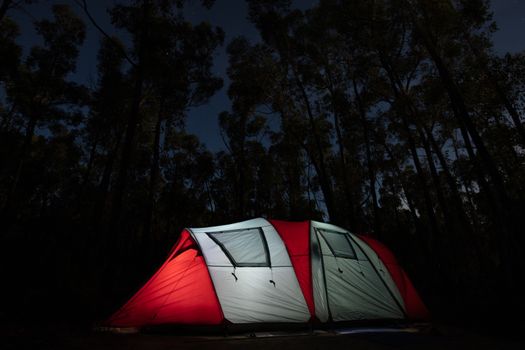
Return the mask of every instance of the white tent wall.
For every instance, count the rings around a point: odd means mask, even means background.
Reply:
[[[381,278],[387,286],[388,289],[397,303],[399,308],[400,306],[404,313],[406,309],[403,299],[399,290],[387,268],[374,250],[365,242],[357,236],[350,233],[350,236],[352,239],[361,249],[368,257],[371,261],[372,265],[375,267]]]
[[[282,240],[272,225],[266,219],[254,219],[235,224],[205,228],[190,229],[191,234],[198,243],[205,259],[225,318],[232,323],[299,322],[307,322],[310,317],[308,309],[286,249]],[[259,263],[265,259],[241,253],[244,249],[267,254],[269,265],[265,266],[239,266],[235,260],[244,256],[255,259]],[[262,242],[266,245],[265,250],[261,250],[261,240],[252,238],[256,236],[251,229],[260,230],[262,237]],[[243,239],[243,234],[235,235],[235,232],[244,232],[253,239]],[[220,235],[228,235],[230,231],[234,232],[224,239]],[[231,253],[226,246],[220,247],[222,243],[229,245]],[[232,263],[231,258],[236,262],[237,266]],[[230,256],[226,255],[225,250]]]
[[[398,291],[387,270],[383,267],[377,254],[358,238],[347,231],[333,225],[312,221],[311,228],[313,285],[316,310],[316,316],[325,323],[330,312],[333,321],[343,321],[350,320],[400,318],[404,317],[403,305],[398,302],[401,298]],[[350,242],[355,254],[355,258],[344,258],[334,256],[331,248],[319,230],[326,230],[331,232],[350,235]]]

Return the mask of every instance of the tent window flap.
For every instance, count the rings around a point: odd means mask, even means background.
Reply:
[[[351,259],[357,259],[355,251],[346,233],[326,230],[324,229],[318,229],[318,231],[321,235],[329,247],[333,255],[336,257]]]
[[[243,267],[271,267],[267,243],[261,228],[251,228],[249,229],[215,232],[208,232],[207,235],[217,244],[218,244],[234,266]]]

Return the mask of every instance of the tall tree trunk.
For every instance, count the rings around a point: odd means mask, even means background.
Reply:
[[[372,200],[374,221],[373,226],[374,231],[377,237],[381,238],[381,221],[375,183],[376,181],[376,175],[372,163],[370,139],[368,121],[366,117],[366,112],[360,94],[357,87],[356,80],[352,78],[353,89],[357,104],[357,108],[359,112],[361,124],[363,129],[363,134],[366,150],[367,172]]]
[[[96,149],[98,145],[98,140],[94,140],[94,141],[91,147],[90,152],[88,163],[85,171],[84,174],[81,187],[85,189],[85,187],[89,181],[91,174],[95,157],[96,153]]]
[[[205,190],[207,197],[209,209],[210,210],[212,214],[215,214],[216,208],[212,192],[210,188],[210,184],[207,181],[204,182],[205,188]]]
[[[414,222],[415,227],[419,227],[419,219],[417,215],[417,210],[413,199],[407,190],[407,185],[401,180],[403,179],[402,172],[397,163],[396,157],[394,156],[393,152],[389,146],[384,142],[379,142],[383,147],[387,153],[388,156],[394,164],[394,171],[398,179],[401,186],[406,199],[407,199],[407,205],[411,214],[411,216]]]
[[[141,39],[139,51],[139,61],[136,67],[136,72],[130,114],[127,123],[117,176],[115,184],[115,188],[109,217],[108,228],[106,232],[107,241],[104,267],[102,280],[105,285],[113,286],[115,282],[113,277],[118,274],[122,266],[122,258],[125,253],[125,249],[129,246],[131,240],[122,239],[122,233],[120,225],[120,221],[124,198],[126,191],[135,145],[135,137],[140,119],[140,108],[143,92],[144,76],[143,67],[144,61],[142,57],[144,54],[143,41]]]
[[[18,156],[18,160],[12,182],[9,191],[2,208],[3,216],[8,217],[12,211],[11,207],[15,201],[16,194],[21,175],[26,161],[29,154],[31,150],[31,146],[38,119],[36,116],[31,116],[28,123],[21,150]]]
[[[461,199],[460,195],[458,191],[457,184],[455,180],[452,175],[445,157],[432,132],[429,128],[423,125],[423,132],[426,137],[429,141],[432,148],[438,159],[441,168],[445,176],[446,181],[449,188],[456,201],[459,201],[461,204]]]
[[[110,252],[116,250],[118,246],[120,237],[119,227],[119,223],[122,209],[123,199],[126,189],[133,155],[135,146],[135,137],[139,122],[141,101],[143,92],[144,74],[143,70],[144,60],[144,37],[139,44],[139,60],[136,68],[136,72],[133,96],[130,113],[127,124],[120,164],[118,171],[112,207],[110,212],[108,241],[109,245],[108,249]]]
[[[428,217],[430,222],[432,234],[430,236],[428,242],[431,248],[434,244],[435,238],[438,234],[440,230],[439,229],[438,222],[433,208],[431,195],[428,189],[426,182],[424,171],[417,152],[417,147],[408,123],[405,116],[401,112],[401,118],[406,138],[413,161],[416,169],[416,173],[419,184],[420,190],[422,191],[426,209]]]
[[[102,228],[108,217],[104,214],[107,207],[108,198],[110,189],[111,179],[124,134],[124,130],[117,133],[116,139],[113,147],[109,150],[100,181],[97,187],[97,194],[92,212],[92,220],[94,223],[94,233],[99,235],[99,237],[94,237],[99,244],[105,246],[107,242],[100,242],[97,240],[103,237],[107,241],[106,235],[100,235],[99,232],[104,231]],[[103,248],[100,253],[103,257],[107,253]]]
[[[337,224],[340,220],[338,211],[336,208],[334,195],[331,183],[327,173],[323,149],[321,145],[321,141],[318,134],[315,123],[315,120],[308,96],[306,92],[305,88],[296,71],[293,70],[296,82],[304,102],[306,109],[311,132],[313,136],[318,159],[316,162],[312,157],[312,163],[314,164],[323,194],[330,221]]]
[[[246,200],[245,196],[246,178],[246,161],[245,157],[246,137],[246,127],[247,117],[245,113],[240,114],[240,121],[241,133],[239,136],[239,152],[237,155],[236,160],[238,179],[239,182],[237,190],[238,190],[238,196],[237,200],[238,210],[237,214],[238,218],[242,220],[246,218]]]
[[[465,190],[466,199],[470,206],[472,211],[476,206],[473,197],[471,193],[471,189],[473,185],[472,179],[467,179],[463,176],[457,176],[460,183],[460,189],[461,185]],[[453,133],[451,136],[456,161],[461,159],[458,148],[457,140]],[[481,224],[477,219],[476,215],[472,215],[472,221],[474,228],[474,232],[480,232],[480,228]]]
[[[358,203],[353,194],[352,187],[349,181],[348,170],[345,153],[345,148],[340,123],[340,111],[339,102],[337,101],[335,88],[333,84],[332,76],[328,65],[325,65],[325,69],[327,73],[328,83],[328,88],[332,103],[332,109],[334,121],[334,128],[336,132],[336,139],[338,146],[338,152],[339,160],[342,172],[343,184],[343,189],[346,201],[345,206],[348,206],[348,215],[343,215],[342,220],[347,216],[349,217],[349,222],[341,222],[340,224],[348,226],[359,232],[362,231],[362,223],[360,207],[355,205]]]
[[[435,165],[432,152],[431,152],[429,143],[424,134],[421,133],[421,130],[418,130],[419,136],[425,152],[427,159],[427,163],[430,171],[431,177],[438,200],[440,206],[444,215],[445,223],[449,228],[449,229],[453,229],[453,220],[450,215],[449,208],[446,201],[445,196],[442,190],[441,182]]]
[[[443,173],[444,173],[447,184],[451,193],[452,198],[455,205],[454,211],[458,213],[460,219],[463,227],[468,232],[470,237],[473,237],[474,232],[473,232],[468,215],[465,211],[462,198],[458,190],[457,183],[453,177],[447,162],[439,146],[436,141],[432,132],[429,128],[424,126],[423,131],[430,143],[439,161],[439,163]]]
[[[369,141],[369,137],[368,133],[367,126],[364,126],[366,131],[364,136],[365,138],[366,150],[367,170],[370,190],[372,198],[372,202],[373,210],[374,221],[373,225],[375,234],[378,238],[382,237],[381,225],[382,221],[380,214],[376,189],[376,174],[375,172],[371,154],[371,146]]]
[[[155,213],[155,204],[157,195],[159,176],[160,178],[160,144],[162,125],[162,121],[164,110],[164,102],[161,101],[157,115],[154,132],[154,138],[152,146],[152,156],[150,168],[150,176],[148,200],[142,235],[142,243],[145,250],[148,250],[151,241],[152,229]]]
[[[358,201],[356,201],[354,195],[352,194],[352,190],[351,186],[349,182],[348,169],[345,158],[345,148],[343,143],[343,139],[341,130],[339,117],[338,113],[334,111],[334,127],[336,131],[336,137],[338,145],[338,153],[342,171],[343,181],[343,186],[346,202],[345,203],[349,210],[348,216],[349,218],[349,222],[341,222],[341,224],[347,224],[355,230],[361,231],[362,220],[360,218],[360,208],[355,205]]]
[[[98,184],[99,192],[102,194],[100,204],[101,209],[106,205],[107,195],[108,195],[111,181],[111,177],[120,148],[124,132],[123,130],[118,136],[112,149],[108,153],[108,158],[105,164],[101,179],[99,185]]]

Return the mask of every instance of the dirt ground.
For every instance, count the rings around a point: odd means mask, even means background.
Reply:
[[[348,329],[332,331],[297,332],[293,333],[266,332],[240,334],[227,336],[221,335],[186,335],[141,333],[131,334],[117,334],[75,329],[15,329],[0,331],[0,349],[6,350],[17,349],[76,349],[80,350],[95,349],[127,350],[188,349],[211,349],[215,350],[228,349],[287,349],[351,349],[356,350],[375,349],[444,349],[448,350],[459,349],[524,349],[525,342],[517,335],[511,337],[500,335],[481,334],[443,327],[439,328],[434,327],[431,331],[421,332],[408,331],[398,332],[387,330],[372,333],[361,330]]]

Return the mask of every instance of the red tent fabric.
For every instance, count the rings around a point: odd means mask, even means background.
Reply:
[[[292,222],[276,220],[269,220],[279,234],[286,247],[299,283],[307,304],[311,317],[315,316],[313,293],[312,287],[310,249],[310,225],[309,221],[297,222]]]
[[[407,275],[398,263],[397,260],[393,254],[385,245],[378,241],[367,236],[359,235],[359,237],[367,243],[377,254],[387,268],[403,298],[408,318],[414,320],[421,320],[429,318],[429,312],[419,296],[412,283]]]
[[[201,253],[188,232],[184,229],[167,260],[157,272],[128,302],[109,319],[108,323],[113,326],[124,327],[130,327],[146,325],[169,324],[216,325],[221,323],[224,319],[208,270]]]

